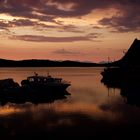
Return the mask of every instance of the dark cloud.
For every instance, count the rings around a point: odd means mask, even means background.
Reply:
[[[20,0],[7,0],[7,2],[1,0],[0,9],[0,13],[5,13],[9,14],[13,16],[18,16],[30,18],[33,18],[45,21],[53,21],[53,18],[57,16],[62,17],[67,17],[80,16],[85,15],[89,13],[94,9],[103,8],[107,7],[110,5],[108,1],[104,0],[101,2],[100,2],[97,0],[92,1],[90,0],[70,0],[66,1],[58,0]],[[68,11],[68,8],[64,6],[68,5],[69,4],[73,4],[73,5]],[[63,8],[60,8],[60,3]]]
[[[103,19],[99,21],[99,25],[100,24],[104,26],[113,28],[114,30],[111,31],[116,32],[128,32],[133,31],[135,32],[140,31],[140,16],[135,13],[135,11],[130,11],[134,13],[130,13],[124,14],[121,16],[114,16],[110,18],[103,18]],[[140,12],[140,10],[136,11],[139,12]]]
[[[79,26],[72,25],[68,24],[70,25],[55,24],[57,25],[47,25],[47,24],[36,21],[33,21],[29,19],[15,19],[11,21],[2,20],[1,18],[0,23],[0,29],[3,30],[8,30],[13,27],[21,27],[26,26],[24,27],[31,26],[34,30],[43,31],[48,31],[50,29],[56,29],[56,31],[61,32],[65,32],[80,33],[85,33],[85,31],[83,31],[79,28],[77,27]]]
[[[15,19],[11,21],[9,21],[9,25],[14,26],[30,26],[41,25],[39,23],[32,21],[28,19],[21,19],[17,20]]]
[[[69,51],[64,49],[60,49],[53,52],[53,53],[61,55],[81,55],[81,53],[79,52],[73,51]]]
[[[0,20],[0,27],[4,27],[2,28],[6,27],[4,28],[8,27],[7,28],[18,26],[18,27],[23,26],[29,26],[42,25],[36,22],[34,22],[28,19],[21,19],[17,20],[15,19],[11,21]]]
[[[68,14],[65,16],[81,16],[89,14],[92,10],[101,9],[109,7],[111,4],[112,6],[112,3],[107,1],[108,0],[102,0],[102,2],[97,0],[92,1],[94,0],[67,0],[69,1],[61,0],[52,0],[50,1],[55,2],[59,4],[59,3],[63,4],[72,3],[74,4],[72,8],[72,11],[69,11],[65,14]]]
[[[62,31],[67,32],[79,33],[83,33],[85,32],[79,29],[78,28],[77,26],[73,25],[62,25],[58,28],[61,29],[58,31],[60,31],[64,32]]]
[[[0,35],[2,35],[2,36],[10,34],[10,30],[6,27],[8,27],[8,23],[7,25],[3,20],[0,20]]]
[[[9,0],[11,1],[7,0],[5,3],[5,0],[2,0],[0,3],[0,13],[4,13],[14,16],[22,17],[26,18],[30,18],[37,19],[43,21],[45,21],[54,22],[53,17],[53,15],[51,15],[44,13],[45,8],[47,8],[43,2],[40,1],[42,0],[19,0],[21,1],[15,0]]]
[[[5,28],[9,26],[6,22],[6,21],[0,19],[0,28],[4,29]]]
[[[104,18],[99,21],[99,25],[100,24],[104,26],[113,28],[112,32],[131,32],[129,31],[135,32],[140,31],[140,17],[139,15],[140,11],[139,4],[140,6],[140,1],[136,0],[132,1],[133,0],[124,0],[122,1],[118,1],[119,5],[117,5],[117,7],[120,11],[120,15],[115,15],[109,18]]]
[[[122,32],[131,31],[135,31],[139,30],[140,23],[140,19],[139,15],[140,11],[139,4],[140,6],[140,1],[138,0],[110,0],[101,0],[103,1],[95,0],[46,0],[0,0],[0,13],[3,13],[8,14],[14,16],[22,17],[30,19],[36,19],[41,21],[56,22],[54,19],[57,17],[76,17],[86,15],[90,13],[91,11],[99,9],[102,10],[109,8],[114,8],[121,12],[121,16],[115,15],[113,17],[109,18],[104,18],[99,21],[100,24],[108,27],[112,27],[117,31]]]
[[[77,26],[69,24],[69,25],[58,24],[56,25],[48,25],[44,24],[43,26],[43,24],[39,24],[38,27],[40,28],[36,30],[42,30],[43,31],[47,29],[56,29],[56,31],[61,32],[66,32],[79,33],[85,33],[85,31],[84,31],[80,28]]]
[[[93,29],[102,29],[102,27],[96,26],[92,26]]]
[[[34,42],[70,42],[85,41],[94,41],[92,40],[98,38],[99,35],[96,33],[94,34],[91,35],[91,34],[84,36],[80,36],[64,37],[49,37],[45,36],[29,35],[16,35],[9,37],[11,39],[20,40]]]

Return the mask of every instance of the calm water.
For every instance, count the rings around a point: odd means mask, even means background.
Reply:
[[[8,78],[12,78],[19,83],[23,79],[31,75],[35,72],[39,73],[41,75],[46,75],[48,70],[52,76],[61,77],[68,81],[71,81],[72,85],[67,90],[72,94],[65,99],[61,100],[56,100],[52,103],[43,103],[35,104],[28,102],[24,104],[7,103],[6,105],[0,105],[0,134],[3,135],[7,135],[7,134],[12,136],[17,135],[25,135],[29,134],[34,136],[39,135],[44,135],[50,138],[56,136],[61,136],[61,138],[66,135],[73,137],[77,136],[81,137],[85,136],[88,137],[89,135],[94,137],[97,136],[107,136],[108,138],[112,137],[114,138],[119,137],[123,134],[125,137],[131,134],[135,135],[140,132],[139,128],[140,126],[140,109],[138,105],[133,102],[133,104],[130,104],[127,98],[121,95],[121,89],[108,89],[105,85],[100,82],[102,77],[101,77],[100,73],[104,68],[0,68],[0,79]]]

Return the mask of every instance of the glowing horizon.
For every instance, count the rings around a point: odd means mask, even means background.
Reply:
[[[87,0],[71,0],[67,1],[63,0],[20,0],[22,1],[14,0],[0,0],[0,35],[1,39],[0,44],[0,51],[1,53],[0,58],[7,59],[19,60],[28,59],[40,59],[63,60],[93,61],[92,62],[108,61],[107,60],[109,56],[112,61],[120,59],[123,55],[123,51],[128,49],[135,38],[139,38],[140,24],[139,26],[140,19],[138,14],[140,11],[139,6],[140,2],[137,0],[133,2],[129,0],[125,0],[118,1],[112,0],[108,1],[104,0],[100,1],[94,0],[95,1]]]

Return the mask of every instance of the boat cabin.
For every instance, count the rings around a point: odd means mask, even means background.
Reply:
[[[28,77],[27,79],[30,83],[31,82],[39,83],[37,82],[42,83],[53,83],[51,82],[55,83],[53,82],[57,83],[61,83],[62,79],[60,78],[53,78],[50,76],[44,77],[46,76],[30,76],[32,77]]]

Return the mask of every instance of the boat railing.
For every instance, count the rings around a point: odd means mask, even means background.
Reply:
[[[70,81],[62,80],[62,83],[67,84],[71,84],[71,82]]]

